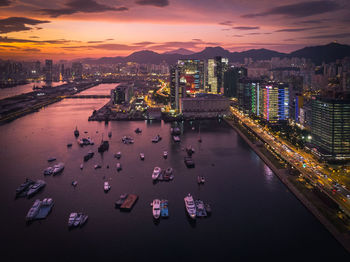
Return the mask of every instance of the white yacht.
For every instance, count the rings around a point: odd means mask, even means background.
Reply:
[[[154,199],[152,204],[152,208],[153,216],[155,219],[159,219],[160,215],[160,200],[158,199]]]
[[[152,178],[153,180],[157,180],[161,172],[161,168],[159,167],[155,167],[152,174]]]
[[[192,194],[188,194],[184,199],[186,208],[186,210],[189,216],[193,219],[197,218],[196,217],[196,208],[195,203],[192,196],[190,195]]]

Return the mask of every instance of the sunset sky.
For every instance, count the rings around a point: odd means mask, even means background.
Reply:
[[[160,53],[181,48],[185,48],[194,51],[199,51],[208,46],[220,46],[231,51],[240,51],[255,48],[265,48],[285,52],[289,52],[305,46],[324,44],[334,41],[350,45],[350,1],[346,0],[305,1],[273,0],[55,0],[0,0],[0,59],[22,59],[26,60],[51,58],[56,59],[71,59],[87,57],[124,56],[139,50],[152,50]]]

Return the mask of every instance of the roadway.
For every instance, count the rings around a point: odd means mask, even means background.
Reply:
[[[307,177],[311,180],[313,185],[317,187],[324,192],[339,205],[342,210],[350,216],[350,191],[343,185],[341,185],[332,179],[328,177],[328,172],[325,172],[320,163],[313,159],[312,156],[303,151],[299,150],[279,137],[271,135],[266,129],[250,118],[246,116],[236,109],[231,106],[230,110],[236,117],[250,128],[258,135],[260,139],[266,143],[284,160],[300,172],[303,176]]]

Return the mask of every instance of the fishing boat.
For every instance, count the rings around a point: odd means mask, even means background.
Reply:
[[[168,204],[168,200],[163,200],[165,199],[161,200],[160,206],[161,212],[161,217],[163,218],[167,218],[169,217]]]
[[[189,168],[194,168],[195,166],[194,159],[193,161],[192,157],[184,157],[184,161],[185,165]]]
[[[44,171],[44,175],[51,175],[53,172],[53,167],[47,167]]]
[[[155,219],[159,219],[160,215],[160,200],[158,199],[154,199],[152,203],[152,210],[153,216]]]
[[[115,158],[120,159],[121,157],[121,152],[117,152],[114,156]]]
[[[188,194],[184,199],[186,210],[188,214],[191,217],[189,218],[195,219],[196,217],[196,207],[192,196],[190,195],[192,194]]]
[[[157,180],[161,172],[161,168],[159,167],[155,167],[152,174],[152,178],[153,180]]]
[[[168,152],[166,151],[163,152],[163,157],[166,159],[168,156]]]

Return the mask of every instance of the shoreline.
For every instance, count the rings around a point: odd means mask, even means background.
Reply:
[[[287,176],[287,169],[278,169],[259,149],[257,145],[252,143],[239,128],[238,128],[232,123],[226,119],[224,121],[235,130],[238,134],[250,147],[265,163],[288,189],[292,192],[297,199],[313,214],[316,218],[346,250],[350,253],[350,235],[339,232],[337,228],[321,213],[313,203],[309,200],[288,180]]]

